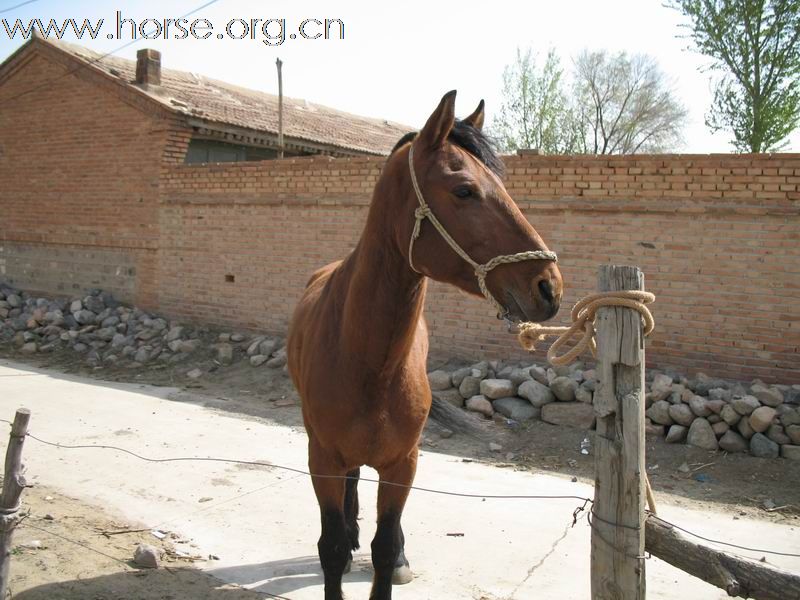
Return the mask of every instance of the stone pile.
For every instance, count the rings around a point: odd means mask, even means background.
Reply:
[[[749,453],[758,457],[800,459],[800,385],[767,385],[757,379],[748,386],[700,374],[690,380],[679,375],[650,370],[647,374],[646,391],[646,425],[648,434],[664,437],[667,443],[685,443],[708,450]],[[593,400],[596,384],[596,373],[578,362],[568,366],[552,368],[523,364],[505,365],[500,361],[483,362],[453,370],[436,370],[427,374],[434,397],[506,424],[512,424],[537,419],[553,424],[588,429],[594,426]]]
[[[133,307],[120,304],[110,293],[95,289],[85,296],[71,299],[55,299],[32,296],[0,283],[0,343],[14,343],[22,353],[31,354],[70,350],[82,355],[90,366],[118,365],[135,369],[148,365],[174,365],[185,361],[212,359],[222,366],[246,359],[255,367],[283,368],[286,363],[286,352],[280,339],[266,336],[253,337],[238,333],[215,333],[206,328],[183,325]],[[202,370],[195,369],[189,372],[202,374]]]

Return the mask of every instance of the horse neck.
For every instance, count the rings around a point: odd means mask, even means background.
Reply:
[[[426,286],[426,279],[411,269],[405,256],[397,247],[392,221],[403,217],[397,206],[402,203],[396,191],[398,187],[379,182],[374,193],[365,227],[357,246],[347,261],[350,278],[343,314],[343,326],[344,342],[351,356],[356,356],[373,370],[387,376],[404,365],[412,346],[424,305]]]

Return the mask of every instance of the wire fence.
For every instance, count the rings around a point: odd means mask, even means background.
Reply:
[[[175,457],[149,457],[122,447],[102,444],[89,444],[85,445],[65,444],[44,439],[29,432],[25,436],[41,444],[65,450],[103,450],[119,452],[149,463],[201,462],[222,463],[265,467],[285,471],[312,478],[327,479],[356,480],[370,483],[404,488],[430,494],[464,498],[503,500],[576,500],[582,502],[572,513],[572,526],[576,525],[579,515],[585,511],[587,506],[594,504],[593,498],[568,494],[502,494],[461,492],[399,483],[374,478],[343,475],[316,474],[304,469],[269,462],[212,457],[183,456]],[[800,554],[786,551],[752,547],[707,537],[646,511],[648,516],[691,536],[718,545],[750,552],[795,558],[800,558]],[[632,527],[603,519],[590,509],[587,513],[587,520],[593,528],[592,519],[597,519],[612,527]],[[0,419],[1,422],[11,425],[11,421]]]

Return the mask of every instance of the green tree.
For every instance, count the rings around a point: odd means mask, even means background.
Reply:
[[[584,51],[575,60],[575,98],[582,130],[586,132],[585,141],[586,152],[597,154],[630,154],[642,152],[662,152],[674,149],[682,140],[681,134],[688,114],[686,109],[674,96],[667,79],[654,59],[646,55],[629,55],[623,52],[613,55],[605,51]]]
[[[492,132],[503,149],[510,151],[527,148],[537,149],[546,154],[561,154],[582,151],[582,136],[564,89],[563,74],[559,58],[553,49],[549,50],[543,65],[539,66],[535,56],[530,49],[523,52],[518,49],[515,61],[506,67],[503,74],[503,99],[498,116],[493,123]]]
[[[706,123],[713,131],[728,130],[733,133],[732,143],[738,151],[763,152],[780,150],[786,146],[786,137],[800,125],[800,0],[669,0],[668,5],[683,13],[689,20],[690,37],[696,50],[712,59],[712,68],[722,73],[716,84],[711,110],[706,116]]]

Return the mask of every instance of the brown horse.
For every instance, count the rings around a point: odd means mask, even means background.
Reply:
[[[422,314],[428,277],[486,297],[511,321],[545,321],[557,313],[562,291],[561,277],[553,255],[513,202],[500,179],[503,165],[481,131],[484,118],[482,101],[475,112],[461,122],[454,117],[455,91],[446,94],[419,134],[402,138],[388,159],[377,182],[362,237],[349,257],[314,272],[294,313],[287,338],[289,369],[302,401],[302,410],[309,441],[309,465],[321,513],[321,536],[317,545],[324,576],[326,600],[341,600],[341,581],[359,541],[357,484],[361,465],[368,465],[380,473],[377,532],[371,546],[374,575],[370,599],[391,599],[392,584],[411,581],[400,520],[417,465],[417,444],[431,405],[431,392],[426,375],[427,329]]]

